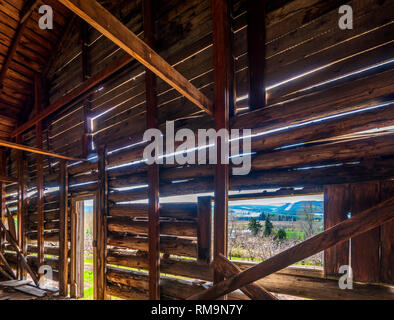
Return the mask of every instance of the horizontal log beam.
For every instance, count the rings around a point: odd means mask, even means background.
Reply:
[[[143,41],[139,38],[129,29],[118,20],[95,0],[57,0],[83,19],[92,26],[137,60],[176,90],[205,112],[212,114],[213,107],[212,102],[177,71],[162,58]]]
[[[160,267],[161,273],[164,273],[196,279],[211,281],[212,277],[211,271],[208,264],[203,263],[199,263],[195,260],[188,259],[168,258],[161,259]],[[137,253],[123,250],[109,250],[107,257],[107,264],[144,270],[148,270],[148,254],[135,254]]]
[[[394,133],[381,135],[377,137],[368,137],[360,139],[341,142],[335,142],[312,146],[301,147],[294,149],[290,149],[268,153],[261,153],[252,158],[252,170],[265,170],[283,168],[290,168],[300,166],[304,166],[312,164],[320,164],[330,162],[353,161],[363,159],[371,159],[381,156],[394,154]]]
[[[0,182],[9,183],[18,183],[19,181],[18,179],[14,177],[4,176],[0,176]]]
[[[365,211],[301,243],[255,266],[213,286],[202,294],[193,296],[188,299],[192,300],[213,300],[276,272],[306,258],[318,253],[335,245],[348,240],[377,227],[394,219],[394,197],[393,197],[368,210]]]
[[[183,256],[197,258],[197,241],[195,240],[175,237],[167,236],[160,236],[160,252],[171,255]],[[135,250],[141,251],[148,252],[148,237],[133,236],[120,234],[112,232],[108,234],[108,240],[107,244],[110,246],[119,247]]]
[[[122,297],[128,300],[133,299],[148,299],[148,275],[147,273],[111,267],[108,268],[107,278],[109,289],[116,296]],[[204,284],[198,283],[192,281],[173,278],[174,277],[160,276],[160,285],[161,299],[185,299],[192,294],[198,293],[204,290]],[[238,295],[234,295],[229,297],[235,300]],[[118,287],[115,290],[114,286]]]
[[[133,221],[129,219],[117,218],[108,218],[108,230],[112,232],[120,232],[136,234],[148,234],[148,222],[142,221]],[[197,224],[194,222],[174,222],[160,221],[160,233],[164,235],[168,235],[190,237],[197,237]]]
[[[302,143],[326,139],[330,139],[334,141],[342,136],[373,129],[391,126],[394,125],[394,101],[393,104],[371,110],[361,111],[356,114],[351,114],[344,116],[303,126],[265,135],[257,136],[252,139],[252,151],[271,151],[277,148]],[[255,130],[256,133],[260,130]]]
[[[261,284],[270,292],[312,299],[329,300],[392,300],[393,289],[390,285],[372,284],[353,282],[353,290],[341,290],[338,285],[338,279],[324,279],[322,270],[311,269],[306,267],[290,267],[275,273],[260,280]],[[146,288],[147,284],[147,277],[146,273],[112,267],[108,267],[109,270],[107,280],[111,280],[111,285],[117,288],[113,295],[125,299],[133,299],[133,296],[128,294],[129,290],[134,294],[134,289],[140,290]],[[184,299],[190,296],[191,286],[196,282],[181,280],[181,283],[173,284],[170,277],[161,277],[161,292],[167,296],[180,299]],[[243,270],[254,266],[254,263],[233,262]],[[228,296],[231,300],[240,299],[246,299],[239,294],[234,292]],[[197,291],[204,292],[204,286],[210,286],[206,282]],[[120,292],[124,295],[119,296]],[[209,273],[207,265],[207,273]]]
[[[160,204],[160,217],[163,218],[188,219],[197,219],[197,205],[190,203],[172,203],[174,204],[168,203],[170,204]],[[129,205],[114,205],[109,208],[109,215],[115,217],[148,218],[148,204],[131,204]]]
[[[363,109],[370,106],[374,106],[379,104],[383,101],[393,101],[393,95],[394,85],[391,80],[394,75],[394,70],[390,70],[349,82],[345,84],[327,89],[311,95],[305,95],[305,97],[279,105],[253,111],[234,117],[231,124],[231,129],[261,129],[258,131],[266,131],[285,127],[323,118],[350,111]]]

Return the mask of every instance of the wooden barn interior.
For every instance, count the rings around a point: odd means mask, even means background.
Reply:
[[[83,201],[92,200],[94,204],[93,251],[94,299],[159,300],[207,300],[214,299],[245,300],[279,300],[282,295],[306,299],[394,299],[394,0],[51,0],[1,0],[0,5],[0,172],[1,202],[0,299],[75,299],[81,297],[83,285],[81,253]],[[324,193],[324,231],[262,262],[243,262],[227,259],[228,202],[235,199],[255,199]],[[143,151],[149,142],[143,139],[145,130],[159,128],[166,135],[166,122],[175,122],[175,129],[251,129],[251,172],[246,175],[233,175],[234,164],[146,164]],[[352,266],[353,290],[342,290],[338,285],[342,265]],[[324,250],[324,267],[310,268],[295,263]],[[339,8],[345,4],[352,9],[352,28],[341,29]],[[55,285],[39,288],[39,281],[48,265]],[[39,22],[48,13],[53,13],[53,28],[42,29]],[[176,197],[186,200],[170,202],[162,199]]]

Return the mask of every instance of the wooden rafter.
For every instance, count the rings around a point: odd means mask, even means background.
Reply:
[[[149,69],[205,112],[212,114],[213,107],[212,102],[183,76],[177,71],[143,41],[138,37],[95,0],[57,0],[87,22],[125,51]]]
[[[293,247],[288,249],[273,257],[219,283],[202,293],[193,296],[188,299],[192,300],[213,300],[265,277],[266,277],[295,263],[329,248],[362,234],[394,219],[394,197],[393,197],[357,215]]]
[[[25,151],[37,154],[45,155],[50,157],[67,160],[74,161],[86,161],[85,159],[81,159],[75,158],[70,157],[54,153],[40,149],[23,145],[1,140],[0,141],[0,146],[1,146],[17,150]]]
[[[3,83],[7,74],[8,70],[16,52],[25,29],[27,25],[28,19],[32,13],[39,1],[32,1],[28,0],[25,4],[21,12],[20,19],[15,35],[12,41],[8,51],[0,73],[0,88],[3,88]]]

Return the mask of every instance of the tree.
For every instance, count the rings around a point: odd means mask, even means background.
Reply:
[[[266,216],[264,231],[264,236],[267,237],[271,235],[273,230],[273,225],[271,221],[270,220],[269,215]]]
[[[281,229],[278,229],[277,234],[274,239],[274,240],[278,240],[280,241],[285,240],[287,236],[286,232],[283,228],[279,228]]]
[[[301,227],[301,229],[304,233],[305,237],[306,240],[315,234],[314,221],[315,216],[314,211],[315,213],[316,209],[312,201],[310,201],[305,203],[304,202],[302,212],[300,212],[301,218],[299,222]]]
[[[258,222],[256,218],[252,217],[249,223],[248,228],[251,231],[252,235],[256,236],[261,230],[262,229],[262,225]]]
[[[263,212],[262,211],[258,219],[258,220],[263,221],[266,219],[266,214]]]

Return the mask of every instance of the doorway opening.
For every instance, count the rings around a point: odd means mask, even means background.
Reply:
[[[94,230],[95,202],[93,199],[81,199],[73,201],[73,206],[71,224],[71,267],[70,278],[71,282],[70,291],[70,297],[83,300],[94,300],[94,277],[94,240],[95,234]]]

